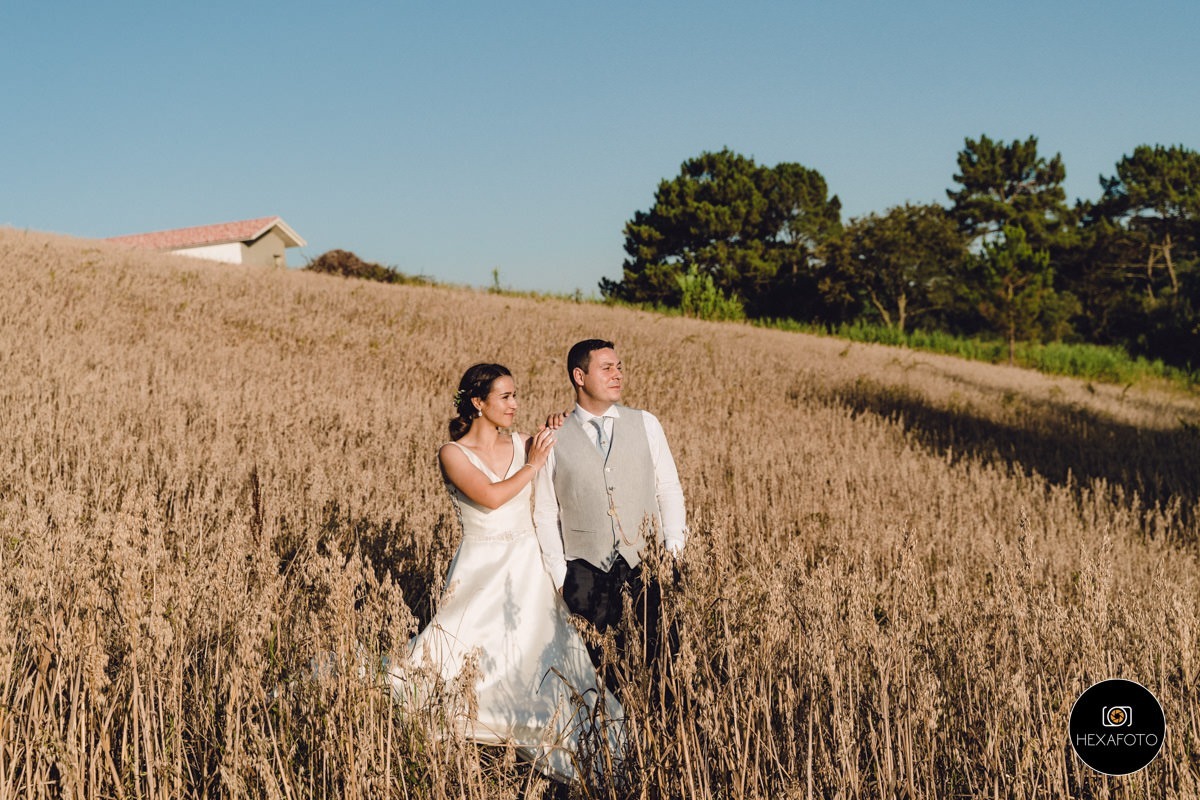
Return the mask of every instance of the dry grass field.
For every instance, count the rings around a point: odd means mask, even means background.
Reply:
[[[627,403],[655,411],[672,441],[688,502],[692,535],[681,576],[663,600],[681,630],[681,654],[669,675],[644,675],[630,654],[623,698],[632,720],[629,764],[612,786],[574,787],[572,795],[712,798],[1200,797],[1200,581],[1196,549],[1200,494],[1200,400],[1151,388],[1099,385],[906,351],[590,305],[431,287],[387,286],[311,274],[217,265],[0,228],[0,797],[538,798],[553,788],[509,752],[436,736],[436,708],[397,708],[377,683],[348,669],[314,679],[309,660],[326,650],[349,662],[395,654],[430,615],[459,535],[435,465],[458,375],[474,361],[497,360],[512,368],[522,394],[522,430],[570,399],[562,363],[569,343],[592,334],[616,339],[627,366]],[[1096,680],[1125,677],[1147,685],[1163,703],[1169,731],[1159,759],[1132,777],[1106,779],[1085,767],[1068,748],[1067,719],[1075,698]],[[675,702],[657,705],[650,681],[667,681]]]

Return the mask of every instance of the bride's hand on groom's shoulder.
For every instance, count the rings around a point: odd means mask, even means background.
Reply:
[[[530,439],[528,445],[527,463],[537,471],[544,465],[555,442],[554,430],[542,426]]]
[[[551,413],[546,417],[545,427],[551,430],[557,430],[562,426],[567,416],[570,415],[573,409],[568,409],[565,411]]]

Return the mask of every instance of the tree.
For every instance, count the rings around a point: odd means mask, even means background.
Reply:
[[[1019,227],[1025,232],[1027,241],[1033,248],[1044,249],[1051,245],[1069,215],[1062,186],[1066,172],[1059,154],[1048,160],[1037,154],[1037,137],[1031,136],[1024,142],[1015,140],[1008,144],[993,141],[984,134],[977,140],[967,139],[957,158],[959,173],[952,177],[962,188],[946,191],[953,204],[952,212],[964,233],[973,241],[996,237],[1005,226]]]
[[[683,163],[678,177],[660,182],[650,211],[638,211],[625,227],[625,259],[622,281],[601,281],[601,291],[605,296],[640,302],[680,303],[680,278],[695,266],[697,274],[711,276],[715,287],[727,297],[744,299],[752,310],[761,311],[782,275],[806,272],[820,259],[822,246],[840,233],[840,201],[827,197],[827,187],[821,175],[798,164],[783,163],[773,168],[759,166],[751,159],[725,149],[716,153],[704,153]]]
[[[850,283],[862,290],[888,327],[904,331],[910,319],[944,306],[952,299],[952,277],[965,255],[964,242],[953,221],[943,208],[934,204],[922,205],[905,204],[891,209],[881,216],[873,213],[851,221],[846,231],[848,254],[846,269]]]
[[[1100,179],[1104,194],[1096,210],[1098,216],[1112,221],[1129,232],[1142,252],[1146,282],[1145,289],[1152,299],[1155,294],[1155,268],[1164,267],[1171,293],[1178,294],[1180,288],[1178,262],[1182,259],[1189,267],[1195,262],[1200,241],[1200,153],[1178,146],[1169,147],[1141,145],[1118,162],[1116,176]]]
[[[1087,309],[1080,322],[1092,340],[1123,345],[1132,352],[1184,366],[1200,364],[1200,155],[1181,146],[1140,146],[1117,163],[1114,177],[1101,177],[1102,199],[1081,207],[1080,247],[1064,261],[1062,272]]]
[[[1008,345],[1009,363],[1015,363],[1015,342],[1037,337],[1042,332],[1041,324],[1051,312],[1061,322],[1073,309],[1072,297],[1061,298],[1052,289],[1053,275],[1047,250],[1034,250],[1028,243],[1023,229],[1013,226],[1004,226],[1000,238],[982,243],[982,252],[973,259],[975,278],[970,289],[976,301],[976,308],[987,323],[1004,337]]]
[[[1079,332],[1090,342],[1111,345],[1128,344],[1137,338],[1145,325],[1144,292],[1135,291],[1136,279],[1140,273],[1135,263],[1139,258],[1139,247],[1126,228],[1096,213],[1093,204],[1082,204],[1080,210],[1081,223],[1074,245],[1059,254],[1055,272],[1059,287],[1073,293],[1082,304],[1082,312],[1077,321]]]

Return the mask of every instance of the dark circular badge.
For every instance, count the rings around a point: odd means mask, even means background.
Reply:
[[[1113,777],[1137,772],[1149,764],[1159,753],[1165,737],[1165,718],[1160,704],[1151,692],[1136,682],[1120,679],[1111,679],[1094,684],[1077,699],[1070,715],[1069,730],[1071,746],[1082,761],[1096,771]]]

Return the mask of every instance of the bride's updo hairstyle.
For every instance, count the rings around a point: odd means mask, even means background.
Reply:
[[[475,364],[467,369],[460,381],[454,400],[457,415],[449,421],[449,433],[452,441],[457,441],[469,431],[472,420],[478,416],[477,410],[473,404],[472,399],[486,400],[491,391],[493,383],[501,376],[511,376],[511,372],[502,365],[490,363]]]

